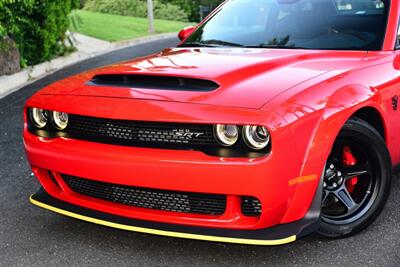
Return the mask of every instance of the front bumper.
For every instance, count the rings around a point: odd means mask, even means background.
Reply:
[[[315,194],[316,184],[319,177],[312,175],[299,177],[301,164],[295,165],[288,169],[285,161],[279,159],[282,155],[275,153],[265,158],[255,159],[237,158],[233,159],[213,157],[194,151],[174,151],[159,149],[154,149],[123,147],[62,138],[48,139],[36,136],[24,130],[24,141],[28,159],[35,174],[46,191],[55,198],[80,206],[94,209],[119,216],[158,222],[192,226],[250,230],[262,229],[280,224],[286,224],[303,218],[309,209]],[[219,216],[209,216],[186,214],[130,207],[90,198],[74,193],[65,185],[60,189],[51,182],[48,176],[48,170],[56,176],[60,174],[71,175],[101,182],[156,189],[213,194],[222,194],[227,196],[227,204],[225,213]],[[241,196],[249,196],[257,198],[261,201],[262,208],[261,217],[250,217],[242,215],[240,202]]]
[[[199,151],[128,147],[91,142],[60,137],[51,139],[37,136],[29,132],[25,123],[24,136],[24,143],[29,163],[44,189],[51,198],[71,206],[90,210],[97,213],[134,222],[140,221],[155,225],[154,227],[134,226],[153,229],[159,229],[158,225],[174,225],[180,228],[197,229],[184,234],[201,234],[213,236],[214,231],[220,233],[214,235],[226,238],[244,238],[262,240],[271,240],[291,238],[302,235],[305,229],[318,220],[319,211],[310,213],[311,207],[315,198],[324,162],[304,164],[298,155],[290,127],[271,127],[274,148],[268,156],[259,158],[235,158],[211,156]],[[186,214],[125,206],[84,196],[71,191],[67,186],[57,187],[52,184],[47,174],[50,172],[56,176],[61,174],[74,176],[101,182],[154,189],[211,194],[219,194],[227,196],[227,204],[224,214],[216,216]],[[142,120],[158,117],[160,121],[181,121],[187,123],[227,123],[234,121],[241,121],[245,124],[262,125],[266,115],[254,111],[226,108],[212,108],[203,106],[172,103],[143,103],[139,101],[118,100],[118,105],[111,105],[110,99],[95,99],[104,102],[81,105],[73,105],[76,113],[88,116],[95,114],[104,118]],[[240,202],[242,195],[258,198],[262,205],[261,217],[246,217],[241,210]],[[56,110],[52,103],[67,103],[72,104],[82,98],[62,97],[62,101],[55,101],[55,96],[42,96],[46,102],[35,100],[29,105]],[[62,210],[62,207],[36,199],[35,205],[39,203]],[[170,110],[191,110],[193,115],[178,114]],[[284,231],[279,227],[292,224],[296,226]],[[71,113],[66,106],[59,109]],[[87,216],[81,212],[71,212],[83,216]],[[213,122],[203,118],[216,118]],[[132,111],[131,104],[135,104],[136,108]],[[86,101],[95,101],[91,97]],[[161,231],[174,232],[167,229]]]
[[[266,229],[252,230],[234,230],[198,227],[159,223],[133,219],[105,213],[82,207],[76,206],[52,197],[42,189],[30,197],[30,202],[35,205],[54,212],[77,219],[109,227],[130,231],[174,237],[199,240],[232,243],[258,245],[280,245],[290,243],[303,236],[315,230],[317,226],[316,220],[312,218],[308,217],[293,223],[281,225]]]

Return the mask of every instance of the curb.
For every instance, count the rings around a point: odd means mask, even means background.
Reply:
[[[107,42],[103,49],[90,52],[90,53],[78,51],[64,57],[55,58],[53,60],[29,67],[15,74],[0,76],[0,99],[1,99],[12,93],[17,91],[23,87],[28,85],[40,79],[61,69],[94,57],[103,55],[113,51],[117,51],[131,46],[159,40],[166,39],[177,36],[177,33],[165,33],[163,34],[159,34],[123,41],[113,43]]]

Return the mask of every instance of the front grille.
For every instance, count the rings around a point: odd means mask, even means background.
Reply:
[[[242,211],[243,214],[247,216],[260,216],[261,214],[262,208],[260,200],[254,197],[242,197],[241,205]]]
[[[70,115],[68,127],[64,132],[74,138],[98,142],[115,143],[125,145],[135,146],[139,145],[156,147],[166,145],[181,146],[218,146],[213,136],[213,126],[201,124],[186,124],[170,123],[115,120],[75,115]]]
[[[35,126],[30,119],[28,122],[28,132],[44,138],[64,138],[124,146],[150,148],[163,149],[200,151],[211,156],[224,157],[257,158],[265,156],[269,153],[271,146],[269,146],[264,150],[256,151],[247,146],[240,134],[237,144],[230,147],[225,147],[220,145],[214,136],[214,124],[180,123],[125,120],[103,118],[69,114],[69,119],[68,126],[63,130],[56,130],[52,123],[47,124],[44,128],[40,129]],[[27,109],[28,118],[31,110]],[[239,132],[243,128],[239,126]]]
[[[67,175],[63,175],[63,178],[66,183],[74,192],[91,197],[125,205],[143,208],[175,212],[208,215],[222,215],[225,211],[227,199],[225,195],[207,194],[194,193],[171,191],[150,189],[137,187],[133,187],[95,181],[85,179]]]

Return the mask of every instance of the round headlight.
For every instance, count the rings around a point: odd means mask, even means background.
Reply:
[[[246,144],[251,148],[255,150],[259,150],[263,149],[269,144],[270,140],[270,135],[266,127],[260,126],[245,126],[243,129],[243,137]]]
[[[30,111],[30,115],[32,123],[38,128],[43,128],[47,125],[48,119],[48,111],[41,109],[36,108],[32,108]]]
[[[232,146],[237,142],[239,135],[239,131],[237,126],[235,125],[225,125],[219,124],[214,126],[214,134],[217,141],[220,145],[228,147],[228,146]]]
[[[69,117],[67,113],[54,111],[53,113],[52,111],[52,121],[55,127],[59,130],[63,130],[67,127],[68,123]]]

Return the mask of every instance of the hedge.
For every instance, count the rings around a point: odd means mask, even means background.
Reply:
[[[3,38],[6,34],[6,32],[4,28],[0,22],[0,38]]]
[[[0,36],[8,35],[15,41],[19,49],[22,60],[22,65],[34,65],[49,60],[70,50],[71,46],[66,42],[67,38],[66,33],[69,27],[69,23],[68,14],[74,9],[79,7],[80,0],[0,0]]]
[[[119,15],[137,17],[147,17],[147,0],[87,0],[85,2],[84,9],[90,11]],[[159,0],[153,0],[154,8],[154,15],[156,19],[172,20],[179,21],[188,21],[188,16],[185,11],[178,6],[168,3],[164,3]]]
[[[164,3],[170,3],[170,4],[178,6],[184,10],[188,16],[190,21],[194,22],[198,22],[200,18],[200,6],[206,6],[210,8],[211,9],[213,9],[222,3],[225,0],[158,0]]]

